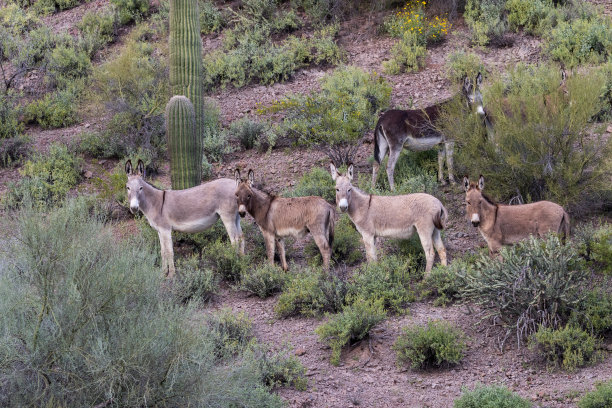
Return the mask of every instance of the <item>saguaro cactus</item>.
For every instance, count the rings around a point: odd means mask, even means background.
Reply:
[[[195,114],[195,142],[191,148],[190,143],[173,140],[178,129],[167,126],[169,145],[184,146],[177,149],[177,154],[171,153],[172,183],[173,189],[182,189],[198,185],[201,180],[203,152],[202,145],[204,110],[202,91],[201,71],[202,67],[202,45],[200,35],[200,26],[198,4],[198,0],[170,0],[170,34],[169,39],[170,69],[170,86],[172,95],[183,95],[192,103]],[[188,173],[188,178],[174,173],[174,169],[192,169]],[[189,138],[188,130],[180,130],[179,134]],[[178,120],[174,123],[179,127],[179,123],[188,124],[187,120]],[[185,164],[175,163],[177,161],[185,161]],[[170,106],[171,100],[167,108],[167,113]]]
[[[165,119],[168,138],[168,147],[171,164],[171,176],[173,189],[183,189],[199,184],[201,171],[201,156],[194,154],[198,148],[198,138],[196,132],[196,117],[194,107],[188,98],[182,95],[178,95],[171,98],[166,107],[165,115]]]

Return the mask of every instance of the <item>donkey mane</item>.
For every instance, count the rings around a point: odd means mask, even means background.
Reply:
[[[491,205],[498,207],[500,206],[500,204],[487,195],[481,191],[480,192],[481,194],[484,199]],[[474,182],[470,182],[470,186],[468,190],[476,189],[478,188],[476,183]]]

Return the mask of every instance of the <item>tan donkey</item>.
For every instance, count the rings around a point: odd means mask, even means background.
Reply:
[[[563,233],[563,239],[569,236],[570,229],[569,216],[562,207],[555,203],[548,201],[541,201],[533,203],[520,205],[502,205],[495,202],[482,193],[484,186],[484,178],[481,174],[477,183],[470,182],[468,176],[464,177],[464,186],[466,193],[466,213],[473,226],[477,227],[487,244],[491,255],[496,255],[503,245],[513,244],[530,236],[542,237],[549,233]]]
[[[172,278],[175,273],[173,254],[172,231],[191,233],[199,232],[211,227],[220,217],[226,229],[232,244],[239,246],[240,252],[244,254],[244,242],[236,203],[234,195],[235,185],[234,181],[230,179],[219,179],[184,190],[160,190],[147,183],[144,179],[144,163],[139,159],[137,166],[137,173],[134,174],[131,161],[127,160],[125,167],[128,178],[126,185],[130,210],[134,214],[141,210],[149,223],[158,233],[160,241],[163,273]]]
[[[336,203],[342,212],[347,212],[350,218],[362,236],[366,251],[368,261],[376,261],[376,237],[388,237],[406,239],[410,237],[416,229],[426,256],[426,274],[432,269],[435,257],[434,246],[437,251],[443,265],[447,265],[446,251],[439,232],[444,228],[447,218],[447,211],[438,199],[428,194],[421,193],[393,196],[378,196],[365,193],[352,185],[353,175],[353,165],[348,166],[347,175],[340,174],[332,163],[330,165],[332,178],[336,183]]]
[[[253,170],[249,170],[247,180],[241,180],[239,170],[235,170],[235,177],[236,181],[235,196],[240,216],[244,217],[247,212],[254,218],[263,235],[266,247],[267,256],[270,263],[274,264],[275,245],[278,249],[283,270],[287,270],[288,266],[286,261],[284,244],[281,238],[288,236],[302,237],[310,232],[322,255],[324,268],[329,269],[334,234],[335,216],[335,208],[320,197],[310,196],[306,197],[284,198],[271,195],[254,188],[254,175]]]

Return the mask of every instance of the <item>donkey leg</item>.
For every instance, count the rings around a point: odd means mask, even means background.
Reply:
[[[446,159],[449,176],[449,180],[451,184],[455,184],[454,172],[453,163],[454,145],[455,143],[451,141],[451,142],[445,142]]]
[[[270,264],[274,265],[275,243],[275,237],[273,233],[265,233],[264,236],[264,240],[266,248],[267,257]]]
[[[425,274],[427,275],[430,271],[432,269],[435,256],[432,239],[433,235],[432,229],[435,230],[432,224],[431,228],[421,228],[417,227],[417,232],[424,251],[425,252],[426,262]]]
[[[235,216],[235,222],[237,234],[237,237],[239,241],[239,249],[241,254],[245,256],[245,241],[243,233],[240,222],[240,217],[238,213],[236,213]]]
[[[394,183],[394,170],[397,162],[401,153],[401,145],[400,148],[396,150],[390,149],[389,158],[387,164],[387,174],[390,187],[390,190],[395,190]]]
[[[376,244],[376,238],[374,235],[368,236],[362,236],[366,251],[366,257],[368,262],[376,262],[377,260],[376,249],[375,242]]]
[[[374,137],[376,138],[375,142],[378,146],[378,151],[375,150],[374,155],[375,155],[373,164],[372,181],[372,188],[375,188],[376,183],[377,179],[377,175],[381,164],[383,160],[387,153],[388,148],[388,144],[385,138],[381,135],[375,134]]]
[[[240,247],[241,243],[240,240],[240,236],[239,223],[237,229],[236,224],[236,220],[234,214],[230,215],[221,215],[220,217],[224,225],[229,237],[231,244],[239,249],[240,252],[243,253],[243,248]]]
[[[158,234],[160,239],[162,260],[162,271],[165,276],[166,274],[168,278],[173,278],[175,274],[175,267],[173,257],[173,247],[171,234],[171,230],[159,230]]]
[[[443,170],[444,164],[444,160],[446,155],[445,146],[443,145],[442,144],[438,150],[438,180],[440,184],[446,184],[445,181]]]
[[[285,271],[289,270],[288,269],[288,265],[286,261],[285,252],[284,242],[279,238],[276,238],[276,245],[279,252],[279,256],[281,261],[282,269]]]
[[[331,248],[324,232],[319,234],[313,234],[314,240],[322,256],[323,266],[324,270],[329,270],[330,261],[331,255]]]
[[[441,264],[445,266],[447,265],[447,256],[445,247],[443,242],[441,238],[441,234],[439,229],[435,228],[433,234],[433,242],[434,246],[440,257]]]

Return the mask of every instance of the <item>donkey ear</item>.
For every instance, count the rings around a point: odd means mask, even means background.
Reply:
[[[471,90],[472,84],[470,79],[467,75],[464,77],[463,86],[464,91],[465,91],[469,92],[470,88]]]
[[[468,175],[464,176],[463,181],[464,188],[466,192],[468,191],[470,183],[469,180]]]
[[[125,171],[128,175],[132,174],[132,165],[131,160],[128,159],[125,164]]]
[[[145,176],[145,167],[143,161],[140,159],[139,158],[137,165],[137,170],[138,174],[142,176],[143,179]]]
[[[338,174],[337,170],[333,163],[330,163],[330,171],[332,178],[333,181],[337,180]]]
[[[248,176],[249,187],[253,187],[254,183],[254,173],[252,169],[249,169]]]
[[[240,175],[240,171],[241,170],[237,169],[235,171],[235,179],[237,186],[240,183],[241,179]]]
[[[478,181],[478,188],[481,190],[483,190],[484,186],[484,177],[481,175],[480,174]]]
[[[353,171],[354,169],[353,164],[349,164],[349,166],[347,170],[347,175],[350,181],[354,180],[353,179]]]
[[[476,83],[477,87],[480,87],[483,78],[481,72],[478,72],[476,79]]]

